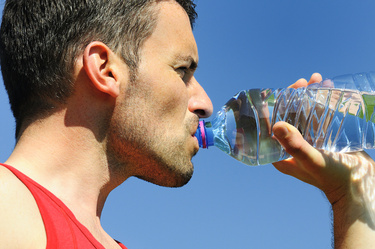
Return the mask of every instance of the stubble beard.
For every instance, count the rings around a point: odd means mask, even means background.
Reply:
[[[179,187],[188,183],[193,174],[194,168],[191,159],[197,153],[197,149],[189,153],[186,149],[186,143],[191,135],[190,129],[198,122],[198,117],[187,120],[184,122],[185,133],[178,136],[168,133],[168,129],[164,130],[148,120],[150,109],[142,105],[142,99],[147,98],[147,94],[137,87],[138,82],[134,81],[129,88],[124,102],[114,114],[109,131],[108,142],[108,154],[111,157],[112,165],[116,165],[116,171],[123,172],[161,186],[175,187]]]

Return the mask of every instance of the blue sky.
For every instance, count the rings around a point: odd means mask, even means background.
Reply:
[[[330,206],[320,190],[280,173],[270,165],[251,167],[236,161],[215,147],[199,152],[194,159],[195,173],[188,185],[179,189],[164,188],[133,178],[128,180],[111,194],[105,207],[102,218],[103,225],[108,232],[131,249],[188,249],[193,248],[216,249],[233,248],[278,249],[282,248],[295,249],[331,248],[331,220]],[[321,72],[324,78],[350,73],[375,71],[375,0],[344,1],[340,0],[279,0],[245,1],[239,0],[225,1],[221,0],[209,1],[197,0],[198,19],[194,30],[200,54],[199,66],[196,76],[211,98],[216,112],[233,95],[243,89],[266,87],[285,87],[302,77],[308,78],[313,72]],[[3,85],[0,89],[0,161],[5,161],[14,146],[14,123]],[[369,152],[375,159],[375,152]]]

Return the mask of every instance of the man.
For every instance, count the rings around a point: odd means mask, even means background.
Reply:
[[[198,119],[210,116],[212,112],[211,101],[193,75],[198,63],[197,47],[191,29],[195,16],[194,5],[191,1],[157,0],[122,1],[116,0],[100,1],[46,0],[34,2],[26,0],[8,0],[5,5],[0,37],[0,51],[3,76],[16,122],[17,144],[11,156],[0,169],[0,242],[0,248],[125,248],[105,233],[100,224],[100,215],[108,194],[129,177],[135,176],[159,185],[173,187],[182,186],[188,182],[193,172],[191,159],[199,149],[194,134],[197,128]],[[305,142],[296,129],[280,122],[274,127],[275,136],[295,158],[274,165],[281,171],[321,188],[334,206],[337,248],[366,248],[371,240],[372,231],[366,224],[365,210],[354,202],[348,189],[347,170],[340,171],[334,167],[345,163],[334,157],[315,150]],[[308,84],[305,80],[299,80],[292,87],[299,87]],[[320,75],[314,74],[309,83],[321,80]],[[356,159],[361,156],[345,156],[346,159]],[[362,245],[357,244],[360,237]]]

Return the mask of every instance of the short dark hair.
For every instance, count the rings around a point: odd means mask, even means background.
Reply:
[[[16,137],[23,122],[48,115],[68,98],[73,92],[72,74],[75,61],[77,57],[91,41],[101,41],[114,51],[120,54],[131,70],[136,70],[139,61],[138,54],[144,40],[152,33],[156,21],[155,4],[164,0],[40,0],[36,1],[24,0],[7,0],[4,7],[2,22],[0,30],[0,60],[4,83],[7,90],[12,111],[16,121]],[[197,16],[193,0],[174,0],[182,6],[188,14],[192,27]]]

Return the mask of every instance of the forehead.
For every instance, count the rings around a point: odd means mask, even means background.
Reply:
[[[144,44],[143,49],[155,52],[160,52],[164,54],[168,54],[173,57],[178,58],[192,57],[196,62],[198,59],[198,54],[197,47],[191,27],[190,21],[188,16],[184,9],[175,1],[161,1],[156,5],[157,11],[156,25],[151,35],[146,40]]]

